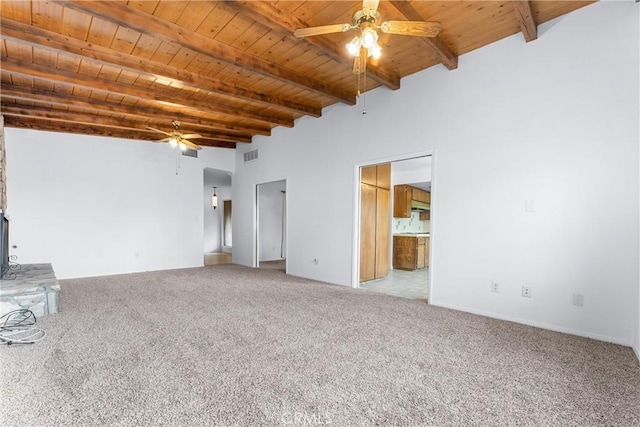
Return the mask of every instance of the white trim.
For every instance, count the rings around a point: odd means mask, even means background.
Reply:
[[[430,234],[429,239],[429,255],[428,278],[428,288],[427,303],[431,304],[434,284],[433,277],[433,260],[434,248],[437,247],[437,243],[434,244],[433,236],[438,234],[433,232],[435,227],[437,229],[437,220],[433,220],[435,216],[437,219],[438,202],[434,203],[434,197],[437,201],[436,164],[436,150],[433,150],[431,154],[431,192],[429,231]]]
[[[538,328],[572,335],[620,345],[628,347],[632,347],[632,341],[595,334],[585,332],[544,323],[536,322],[525,319],[507,316],[459,306],[440,303],[436,301],[430,301],[430,304],[436,306],[460,311],[500,320],[508,321]]]
[[[637,346],[632,346],[632,348],[639,362],[640,362],[640,348],[636,347]]]

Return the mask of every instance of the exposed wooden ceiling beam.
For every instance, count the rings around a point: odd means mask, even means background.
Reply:
[[[292,38],[294,38],[292,34],[295,29],[308,27],[308,24],[286,12],[282,11],[274,2],[266,1],[232,1],[228,3],[244,16],[247,16],[266,27],[276,31],[284,31],[290,33]],[[317,49],[324,55],[341,64],[350,69],[353,64],[353,57],[348,57],[343,53],[337,51],[335,45],[324,38],[320,37],[313,37],[306,39],[294,39],[299,43],[304,43]],[[399,77],[381,65],[367,64],[367,77],[392,90],[396,90],[400,88],[400,81]]]
[[[425,45],[426,45],[434,51],[438,57],[440,61],[447,69],[452,70],[456,69],[458,65],[458,58],[440,37],[425,37],[421,39]],[[396,0],[391,0],[388,2],[406,18],[406,19],[414,21],[423,21],[425,20],[415,8],[406,1]]]
[[[318,80],[300,74],[274,63],[265,60],[177,25],[159,18],[151,14],[133,8],[119,2],[105,1],[53,0],[63,6],[104,19],[108,21],[153,37],[159,37],[169,43],[175,44],[207,56],[219,59],[271,78],[303,88],[332,98],[350,105],[355,105],[355,95],[346,92],[332,87]]]
[[[227,83],[209,78],[200,74],[190,72],[110,49],[82,40],[77,39],[30,25],[8,19],[2,19],[0,34],[4,38],[58,52],[71,54],[81,58],[117,68],[123,68],[133,72],[153,76],[160,76],[181,84],[183,86],[209,91],[259,104],[265,107],[274,107],[283,108],[293,112],[317,117],[321,117],[321,108],[302,104],[291,101],[252,91]]]
[[[153,131],[147,129],[147,125],[162,130],[171,131],[174,129],[168,129],[164,123],[157,120],[151,121],[145,123],[129,119],[115,118],[93,114],[79,113],[34,106],[27,106],[15,104],[9,104],[5,103],[2,107],[2,114],[6,115],[30,117],[77,124],[90,124],[126,130],[133,130],[143,132],[149,132],[157,136],[156,139],[160,139],[164,137]],[[251,138],[225,135],[204,132],[200,129],[196,128],[189,128],[182,126],[183,133],[191,133],[196,132],[201,135],[203,139],[218,141],[239,142],[247,143],[251,142]]]
[[[183,111],[176,111],[175,108],[158,103],[157,108],[144,107],[122,104],[115,102],[91,98],[82,98],[75,95],[63,93],[24,87],[2,83],[0,87],[0,94],[4,97],[50,103],[55,105],[80,107],[96,111],[119,113],[144,118],[164,119],[168,125],[174,120],[178,120],[186,124],[191,124],[216,130],[218,132],[225,132],[230,135],[249,136],[253,134],[269,136],[271,132],[270,128],[246,125],[241,127],[210,118],[201,113],[188,114]]]
[[[517,19],[526,42],[530,42],[537,39],[537,26],[530,1],[526,0],[514,0],[512,3],[515,13]]]
[[[236,106],[230,106],[214,103],[208,100],[191,97],[187,98],[179,90],[157,84],[151,88],[144,88],[115,81],[98,78],[58,69],[54,69],[33,63],[29,63],[11,58],[3,58],[1,70],[55,82],[60,82],[99,91],[106,91],[123,95],[174,103],[176,109],[187,107],[198,108],[220,114],[289,127],[293,127],[293,118],[271,116],[267,117],[253,112],[243,110]]]
[[[147,132],[143,132],[107,127],[91,124],[73,124],[30,117],[9,115],[5,115],[4,119],[5,127],[9,127],[24,128],[54,132],[59,132],[69,134],[96,135],[95,136],[113,137],[125,139],[131,139],[153,141],[158,140],[153,135]],[[236,142],[221,141],[201,140],[197,144],[205,147],[236,148]]]

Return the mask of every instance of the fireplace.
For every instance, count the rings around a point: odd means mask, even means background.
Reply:
[[[0,212],[0,234],[1,238],[0,247],[0,280],[2,279],[9,268],[9,223],[8,218],[5,217],[4,213]]]

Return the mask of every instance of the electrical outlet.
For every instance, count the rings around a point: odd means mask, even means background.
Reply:
[[[499,291],[499,284],[495,282],[492,282],[491,285],[491,292],[498,293]]]
[[[532,288],[527,286],[522,286],[522,297],[531,298],[532,298]]]
[[[583,307],[584,303],[584,295],[582,294],[578,294],[574,293],[573,296],[573,304],[574,306]]]

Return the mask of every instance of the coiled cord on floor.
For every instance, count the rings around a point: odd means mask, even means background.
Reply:
[[[9,345],[14,344],[32,344],[43,339],[46,334],[44,330],[35,327],[37,319],[34,313],[27,309],[18,309],[10,312],[0,317],[0,343]]]

